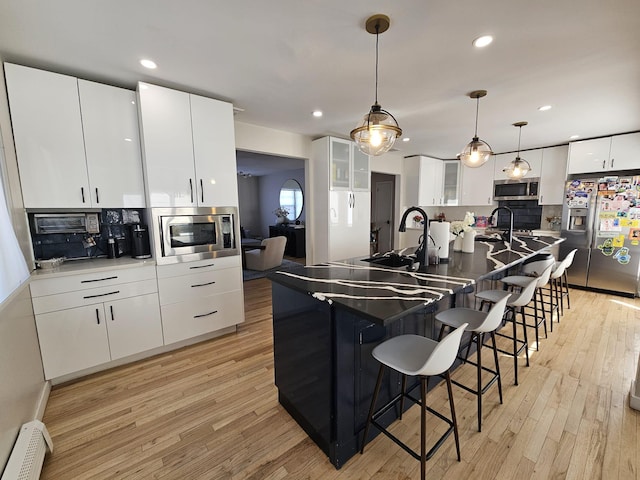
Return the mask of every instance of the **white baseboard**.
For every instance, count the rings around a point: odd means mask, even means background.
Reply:
[[[49,396],[51,391],[51,381],[45,381],[41,393],[36,409],[34,419],[42,421],[44,415],[45,409],[47,405]]]
[[[630,393],[630,407],[636,410],[640,411],[640,396],[636,395],[636,393],[640,393],[640,392],[637,392],[636,387],[636,382],[632,381]]]

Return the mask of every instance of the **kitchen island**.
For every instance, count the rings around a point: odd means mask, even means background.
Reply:
[[[478,282],[503,276],[513,267],[562,240],[551,237],[516,237],[511,246],[501,241],[476,242],[474,253],[451,252],[449,262],[430,266],[418,272],[376,265],[363,259],[352,259],[324,264],[298,267],[269,274],[272,285],[275,379],[281,404],[325,453],[336,468],[340,468],[359,448],[379,365],[371,356],[372,348],[390,337],[409,333],[432,336],[434,328],[434,313],[454,305],[457,297],[476,288]],[[392,371],[385,378],[379,399],[381,405],[399,391],[400,375]],[[380,421],[389,424],[395,419],[396,411],[391,409]],[[373,428],[370,436],[379,433]]]

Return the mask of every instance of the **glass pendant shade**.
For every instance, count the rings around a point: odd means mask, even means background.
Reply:
[[[513,179],[518,179],[522,178],[527,175],[531,168],[529,163],[525,160],[517,156],[514,160],[509,163],[503,170],[508,178]]]
[[[474,137],[471,141],[458,156],[464,165],[473,168],[482,166],[488,161],[493,153],[490,146],[485,142],[476,137]]]
[[[379,104],[374,104],[357,127],[351,131],[350,136],[356,143],[360,151],[368,155],[377,156],[388,152],[393,146],[396,139],[403,133],[394,117],[388,112],[382,109]]]
[[[530,164],[525,160],[520,157],[520,149],[521,131],[522,127],[527,125],[529,123],[525,121],[512,124],[519,128],[518,151],[515,159],[510,162],[503,170],[503,171],[509,179],[520,179],[527,175],[531,168]]]
[[[375,93],[375,101],[369,112],[365,114],[362,120],[355,129],[350,132],[350,135],[358,147],[361,152],[371,156],[376,156],[381,155],[389,151],[395,143],[396,138],[400,137],[402,132],[395,118],[388,112],[382,109],[378,102],[378,42],[379,34],[385,32],[389,27],[390,21],[388,16],[381,14],[376,14],[367,19],[365,26],[367,32],[376,35]]]
[[[479,103],[479,99],[487,95],[487,90],[477,90],[469,94],[470,98],[476,99],[475,134],[470,143],[466,145],[462,152],[457,156],[465,166],[473,168],[480,167],[486,163],[487,163],[493,153],[488,143],[480,140],[477,134]]]

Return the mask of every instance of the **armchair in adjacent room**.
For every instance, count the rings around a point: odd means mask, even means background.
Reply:
[[[278,237],[265,238],[255,250],[248,250],[244,251],[246,268],[252,270],[263,271],[280,266],[282,262],[287,239],[283,236],[276,236]]]

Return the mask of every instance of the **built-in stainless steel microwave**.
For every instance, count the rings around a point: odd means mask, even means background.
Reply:
[[[239,255],[239,248],[236,242],[237,218],[237,207],[225,207],[207,208],[194,208],[152,209],[152,215],[155,229],[154,238],[157,263],[175,263],[222,256]]]
[[[494,180],[494,200],[534,200],[539,198],[539,177],[533,177],[514,180]]]

